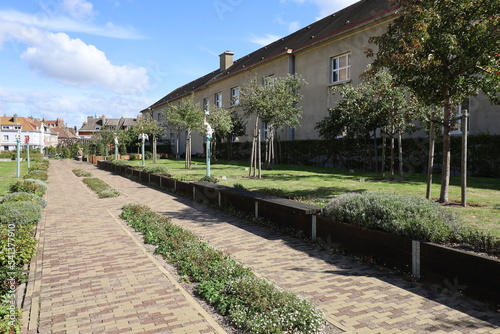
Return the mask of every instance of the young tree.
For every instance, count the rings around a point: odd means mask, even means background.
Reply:
[[[186,131],[186,136],[185,169],[191,169],[191,142],[192,132],[195,131],[203,132],[204,128],[203,127],[204,113],[198,102],[195,104],[193,95],[188,96],[177,103],[170,103],[163,111],[162,116],[165,121],[167,127],[171,129],[177,133],[177,155],[179,155],[179,138],[182,131]]]
[[[211,142],[212,147],[210,151],[216,161],[216,146],[217,138],[223,138],[227,136],[233,130],[233,125],[231,115],[231,111],[223,108],[219,108],[212,106],[207,117],[207,121],[211,126],[213,130]]]
[[[153,163],[157,163],[157,141],[160,136],[165,132],[165,126],[161,123],[153,119],[151,110],[150,112],[144,114],[138,121],[136,125],[136,128],[145,133],[152,139],[153,149]]]
[[[298,92],[306,83],[300,76],[294,75],[288,75],[285,77],[279,77],[265,78],[264,83],[259,85],[257,78],[253,79],[240,90],[241,100],[240,105],[247,116],[252,115],[256,116],[251,163],[250,176],[253,168],[255,177],[255,170],[258,169],[259,178],[261,174],[260,159],[260,135],[259,122],[261,121],[267,125],[268,131],[266,139],[267,147],[266,162],[267,168],[270,168],[274,157],[274,134],[275,130],[284,125],[297,126],[303,110],[297,105],[302,97]]]
[[[459,105],[467,97],[477,95],[480,90],[494,103],[500,103],[497,93],[500,89],[500,2],[496,0],[464,0],[430,1],[399,0],[395,1],[401,5],[400,14],[389,26],[388,30],[381,36],[370,39],[380,48],[376,53],[368,49],[368,55],[376,57],[373,65],[377,68],[388,68],[395,78],[396,82],[409,87],[417,97],[430,105],[440,105],[443,109],[443,154],[440,202],[448,203],[448,195],[450,171],[450,130],[453,119],[453,106]]]

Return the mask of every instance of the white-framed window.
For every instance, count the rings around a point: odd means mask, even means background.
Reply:
[[[338,83],[345,82],[351,79],[350,67],[351,67],[351,53],[347,53],[342,55],[330,58],[330,83],[333,84]]]
[[[8,135],[4,135],[3,138],[4,141],[9,141],[9,136]]]
[[[271,85],[273,85],[275,80],[277,79],[275,78],[274,74],[270,74],[272,75],[264,76],[262,81],[264,86]]]
[[[231,105],[235,106],[240,104],[240,92],[238,87],[234,87],[232,88],[231,89]]]
[[[210,107],[210,99],[208,98],[204,98],[203,101],[203,111],[208,112]]]
[[[222,108],[222,92],[216,92],[214,96],[214,106],[217,108]]]

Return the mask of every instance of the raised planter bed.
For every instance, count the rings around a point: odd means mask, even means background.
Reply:
[[[132,174],[139,179],[146,180],[154,184],[160,183],[161,187],[174,190],[191,198],[219,206],[229,204],[241,211],[268,218],[281,225],[295,228],[302,231],[313,239],[317,239],[331,247],[352,254],[372,259],[378,263],[410,273],[417,279],[439,285],[454,293],[459,292],[472,297],[490,302],[500,308],[500,292],[498,280],[500,276],[500,260],[431,243],[423,242],[381,231],[367,229],[350,224],[341,223],[319,216],[320,208],[316,206],[263,194],[227,187],[206,182],[187,182],[179,181],[163,176],[156,176],[141,172],[128,167],[125,173]],[[100,161],[98,166],[108,170],[113,170],[110,162]]]

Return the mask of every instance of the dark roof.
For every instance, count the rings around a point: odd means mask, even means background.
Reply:
[[[150,106],[149,108],[155,108],[202,88],[208,83],[228,77],[241,71],[252,67],[269,60],[287,53],[292,53],[325,41],[329,39],[390,14],[399,7],[388,0],[362,0],[352,5],[307,26],[293,33],[257,50],[237,60],[227,69],[222,71],[218,69],[183,86],[176,89],[161,99]]]

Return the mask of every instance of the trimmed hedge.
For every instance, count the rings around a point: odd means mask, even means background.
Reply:
[[[333,142],[322,140],[306,140],[280,141],[276,143],[276,163],[321,166],[331,166],[337,168],[350,168],[359,169],[364,167],[365,153],[365,141],[340,138]],[[470,176],[500,178],[500,155],[496,153],[500,143],[500,135],[479,134],[468,136],[468,171]],[[403,146],[404,172],[409,173],[422,173],[427,170],[428,138],[404,138]],[[217,158],[226,159],[237,160],[250,160],[251,142],[239,142],[237,143],[217,143]],[[461,151],[461,136],[452,136],[451,141],[451,166],[453,175],[459,175],[460,171]],[[440,172],[439,164],[442,159],[442,141],[438,138],[435,145],[435,164],[434,168],[436,173]],[[382,141],[379,137],[377,141],[379,160],[382,155]],[[391,157],[387,156],[387,165]],[[396,166],[398,163],[398,158],[396,154]]]

